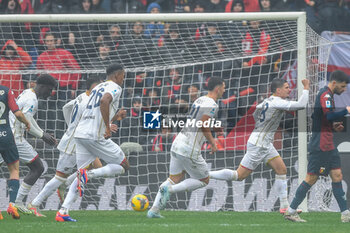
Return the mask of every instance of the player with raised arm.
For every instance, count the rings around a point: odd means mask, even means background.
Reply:
[[[62,207],[56,214],[56,221],[62,222],[65,221],[77,221],[69,216],[68,212],[75,199],[78,194],[82,196],[84,192],[84,185],[87,183],[88,179],[100,177],[113,177],[124,173],[129,167],[129,163],[120,147],[110,139],[112,130],[110,125],[110,121],[121,120],[126,116],[126,111],[121,108],[118,112],[119,101],[122,91],[122,86],[124,79],[125,72],[123,66],[119,64],[113,64],[108,67],[106,71],[107,75],[107,81],[96,86],[92,91],[86,108],[84,111],[75,133],[76,149],[76,157],[78,172],[78,176],[71,185]],[[88,171],[84,168],[96,159],[97,156],[108,164],[106,166]]]
[[[197,99],[192,105],[190,114],[191,118],[195,120],[196,126],[202,125],[198,127],[185,126],[176,137],[171,148],[171,155],[169,172],[170,174],[168,179],[161,184],[152,207],[147,214],[147,218],[161,218],[160,209],[165,208],[166,203],[169,199],[171,194],[184,191],[193,191],[202,187],[205,187],[209,182],[209,172],[207,164],[201,154],[201,147],[206,139],[211,145],[211,154],[217,151],[216,143],[211,131],[211,129],[205,122],[212,121],[218,110],[218,104],[216,103],[222,96],[225,91],[225,83],[221,78],[213,77],[208,81],[208,94]],[[190,178],[183,180],[185,172],[189,174]],[[198,121],[202,124],[197,124]]]
[[[210,178],[214,179],[232,181],[241,181],[248,177],[258,166],[262,162],[264,162],[270,166],[275,172],[275,184],[277,187],[280,204],[280,213],[283,214],[287,209],[289,204],[287,197],[287,170],[283,160],[273,145],[273,141],[275,133],[279,125],[285,111],[293,111],[303,109],[307,106],[309,94],[309,80],[305,79],[301,81],[304,87],[303,92],[298,101],[293,101],[287,100],[291,91],[286,80],[277,78],[272,81],[271,86],[271,91],[273,94],[268,98],[264,99],[262,103],[258,104],[254,113],[255,127],[248,140],[247,147],[247,151],[242,160],[237,170],[224,169],[216,171],[209,171]]]
[[[342,186],[342,179],[341,162],[338,150],[335,147],[333,133],[333,131],[341,131],[345,128],[342,124],[343,117],[350,112],[350,105],[340,111],[335,112],[334,98],[334,94],[339,95],[345,91],[348,83],[349,83],[349,76],[342,71],[339,70],[332,72],[329,83],[319,91],[315,101],[314,111],[312,115],[312,135],[308,147],[309,154],[308,159],[307,175],[304,181],[298,187],[292,202],[284,215],[284,219],[296,222],[306,222],[306,220],[300,218],[300,217],[296,211],[296,209],[304,199],[307,193],[316,182],[319,176],[326,176],[329,174],[332,180],[332,190],[341,212],[341,222],[350,222],[350,211],[348,210],[346,196]]]
[[[17,120],[14,114],[10,114],[10,121],[16,144],[19,154],[19,158],[30,168],[29,172],[25,177],[22,182],[18,192],[15,204],[19,211],[28,214],[32,212],[27,209],[23,202],[25,198],[28,194],[32,187],[44,171],[44,166],[38,154],[24,137],[24,128],[22,123]],[[57,87],[57,82],[54,78],[47,74],[42,74],[36,81],[36,86],[32,89],[26,89],[19,95],[16,101],[20,109],[28,120],[31,126],[29,132],[33,136],[40,138],[45,142],[52,146],[57,145],[56,139],[49,134],[43,131],[37,124],[34,118],[33,118],[37,111],[38,107],[38,98],[47,99],[51,94],[53,89]]]
[[[86,82],[87,90],[76,98],[70,101],[63,106],[63,111],[65,120],[68,126],[66,131],[57,147],[60,153],[56,169],[56,174],[44,187],[41,191],[34,199],[31,203],[28,204],[28,209],[31,210],[34,215],[38,217],[44,217],[46,216],[40,213],[39,208],[43,201],[47,199],[51,195],[60,187],[61,191],[59,193],[61,203],[63,203],[64,193],[63,195],[63,190],[71,184],[76,177],[76,173],[72,174],[75,170],[73,170],[76,164],[76,159],[75,150],[76,146],[74,138],[74,134],[78,125],[78,123],[81,118],[82,114],[86,107],[88,102],[90,93],[95,86],[102,82],[100,77],[94,76],[96,77],[89,78]],[[102,165],[98,158],[95,164],[99,163],[99,167],[103,166]],[[68,175],[73,174],[70,176]]]
[[[30,124],[27,120],[24,115],[19,109],[18,105],[16,103],[13,92],[7,87],[0,85],[0,153],[3,159],[6,163],[9,170],[10,176],[8,181],[9,203],[10,201],[7,211],[14,219],[20,219],[17,209],[14,205],[19,187],[19,156],[18,152],[10,125],[9,118],[9,112],[11,111],[19,121],[25,124],[26,130],[30,130]],[[0,211],[0,213],[0,220],[4,219]]]

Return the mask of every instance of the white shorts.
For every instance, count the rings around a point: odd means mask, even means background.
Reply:
[[[33,162],[38,156],[38,154],[30,144],[24,139],[20,141],[22,142],[17,142],[16,140],[16,145],[18,150],[20,161],[21,161],[27,164]]]
[[[98,157],[103,160],[107,163],[114,164],[122,164],[125,158],[124,154],[120,147],[110,139],[106,140],[95,140],[91,139],[75,138],[76,142],[76,160],[78,169],[87,167],[91,163]]]
[[[16,146],[18,150],[19,156],[20,161],[21,161],[27,164],[32,162],[33,161],[39,156],[38,154],[30,144],[24,139],[23,138],[19,144],[16,140]],[[0,163],[1,165],[4,161],[2,157],[0,155]]]
[[[242,166],[251,170],[255,170],[261,162],[267,163],[273,159],[280,156],[276,149],[274,147],[272,143],[270,143],[270,144],[267,148],[263,147],[256,146],[248,142],[247,147],[247,151],[242,160],[240,164]]]
[[[176,175],[180,174],[184,171],[186,171],[190,176],[192,178],[200,180],[208,177],[209,175],[209,171],[208,166],[204,159],[200,157],[202,159],[194,160],[193,160],[187,157],[179,155],[172,151],[171,150],[170,169],[170,175]]]
[[[73,168],[76,166],[76,155],[75,153],[71,154],[63,153],[65,152],[60,151],[60,153],[57,165],[56,170],[57,171],[64,174],[72,174],[76,169]]]

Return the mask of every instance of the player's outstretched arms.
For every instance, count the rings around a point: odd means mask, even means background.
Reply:
[[[16,111],[14,114],[18,120],[24,124],[25,124],[26,128],[26,129],[29,133],[30,129],[30,124],[29,122],[21,111],[19,110],[20,111]]]
[[[57,140],[51,135],[49,133],[43,132],[43,136],[41,138],[44,142],[52,146],[56,146],[57,144]]]

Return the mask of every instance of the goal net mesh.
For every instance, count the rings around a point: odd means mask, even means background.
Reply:
[[[285,78],[292,89],[291,99],[297,99],[297,21],[273,20],[275,21],[229,21],[191,22],[133,22],[103,23],[94,21],[87,23],[0,23],[1,59],[11,59],[15,66],[0,65],[0,83],[11,87],[17,95],[25,88],[31,87],[39,74],[48,73],[59,80],[60,86],[48,100],[40,100],[37,116],[38,123],[45,131],[53,134],[60,140],[67,127],[63,119],[62,106],[75,96],[85,91],[85,81],[92,76],[105,77],[105,68],[115,62],[122,63],[127,68],[120,105],[128,112],[127,118],[118,123],[119,129],[112,139],[125,150],[131,166],[127,173],[116,178],[90,179],[84,196],[75,202],[73,209],[130,209],[130,200],[133,195],[143,192],[153,202],[159,186],[168,176],[171,142],[180,129],[175,127],[171,130],[152,130],[143,128],[143,112],[160,110],[164,117],[172,117],[185,113],[196,98],[207,93],[207,83],[209,78],[216,76],[223,78],[226,84],[226,92],[220,101],[217,119],[221,120],[225,130],[225,136],[217,140],[219,151],[214,155],[209,154],[210,146],[203,144],[202,153],[212,170],[225,168],[236,169],[244,155],[248,137],[254,126],[252,114],[257,103],[270,95],[269,84],[274,78]],[[274,174],[269,167],[262,164],[243,182],[210,181],[208,186],[190,193],[181,193],[172,196],[168,208],[213,211],[222,210],[247,211],[273,211],[280,207],[274,183]],[[296,112],[286,112],[275,137],[274,144],[287,165],[289,198],[293,197],[297,187],[298,133]],[[329,51],[323,48],[327,43],[307,26],[307,77],[312,83],[310,103],[311,107],[320,82],[325,80],[325,71],[319,60],[326,63]],[[27,135],[28,140],[40,155],[47,169],[28,195],[27,202],[31,201],[54,174],[60,151],[44,144],[41,140]],[[6,178],[9,174],[4,164],[1,169],[1,208],[7,207]],[[57,209],[60,205],[55,193],[43,205],[43,209]],[[24,177],[29,169],[21,163],[20,176]],[[15,48],[9,40],[13,40],[19,48]],[[7,54],[7,50],[12,50],[14,55]]]

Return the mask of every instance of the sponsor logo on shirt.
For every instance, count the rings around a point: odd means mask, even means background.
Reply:
[[[326,108],[331,108],[332,106],[331,107],[331,103],[328,99],[326,102]]]

